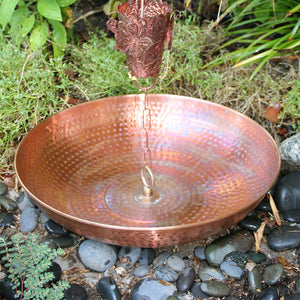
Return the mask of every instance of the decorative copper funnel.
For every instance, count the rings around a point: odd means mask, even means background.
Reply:
[[[165,42],[168,41],[168,48],[170,51],[172,44],[172,32],[174,19],[171,8],[167,3],[160,0],[138,0],[140,1],[130,0],[126,3],[122,3],[118,8],[118,20],[110,19],[107,23],[108,28],[115,34],[116,48],[125,53],[126,53],[128,67],[134,77],[139,78],[155,77],[159,73]]]

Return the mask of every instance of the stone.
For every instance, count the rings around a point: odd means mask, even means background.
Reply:
[[[155,269],[155,274],[156,278],[160,279],[161,280],[169,282],[173,282],[177,280],[178,276],[178,274],[172,269],[168,267],[160,266],[159,267]]]
[[[247,255],[250,260],[256,264],[258,264],[264,261],[266,261],[267,258],[265,254],[253,251],[249,251],[245,253],[247,254]]]
[[[206,257],[209,264],[216,266],[220,266],[224,258],[227,254],[232,252],[236,250],[234,246],[230,244],[226,244],[220,245],[216,243],[213,242],[213,243],[207,246],[206,251]]]
[[[111,246],[102,242],[90,240],[83,241],[80,245],[78,249],[78,256],[82,263],[88,268],[95,271],[100,272],[104,272],[115,264],[117,260],[117,255],[114,248]]]
[[[5,227],[3,228],[10,227],[15,224],[15,218],[13,214],[5,212],[0,212],[0,227]]]
[[[13,211],[17,210],[18,206],[16,202],[10,198],[5,196],[0,196],[0,204],[2,208],[8,211]]]
[[[148,265],[141,265],[136,268],[135,269],[133,273],[135,277],[142,278],[140,277],[145,277],[150,271],[150,269]]]
[[[284,300],[299,300],[300,299],[300,295],[298,294],[293,294],[289,295],[285,295],[284,297]]]
[[[50,219],[43,211],[41,211],[39,216],[40,222],[41,224],[45,225]]]
[[[246,273],[246,270],[244,266],[239,264],[235,261],[231,260],[225,260],[221,263],[220,268],[226,275],[239,280],[243,278]]]
[[[258,205],[256,208],[258,210],[266,212],[270,212],[272,211],[269,200],[268,201],[267,195]]]
[[[169,257],[168,257],[167,261],[167,265],[172,269],[177,272],[182,272],[185,268],[186,267],[185,263],[183,259],[177,255],[173,255]]]
[[[298,293],[300,293],[300,277],[296,280],[295,285],[295,291]]]
[[[16,299],[17,297],[15,290],[13,288],[13,283],[7,278],[9,277],[6,277],[0,280],[0,295],[7,299],[12,300],[12,299]]]
[[[8,187],[7,186],[4,182],[0,182],[0,196],[1,196],[5,195],[8,191]]]
[[[208,266],[199,269],[197,274],[199,278],[203,281],[207,281],[214,280],[222,281],[226,279],[224,275],[220,269],[215,267]]]
[[[277,289],[278,288],[272,287],[268,288],[267,288],[261,291],[261,293],[257,294],[255,298],[253,299],[258,300],[279,300]]]
[[[211,296],[216,297],[225,297],[230,295],[230,290],[227,284],[223,282],[219,281],[204,281],[206,282],[202,282],[200,287],[203,292]]]
[[[69,235],[70,233],[70,231],[66,229],[62,226],[53,221],[54,220],[49,219],[45,224],[45,228],[48,233],[53,236],[58,236]]]
[[[131,294],[132,300],[139,300],[143,299],[152,300],[166,300],[168,296],[172,296],[177,292],[176,287],[172,284],[166,285],[157,279],[151,278],[141,279],[138,283],[137,282],[134,286],[131,291]]]
[[[36,228],[38,221],[38,211],[36,208],[30,207],[26,207],[20,216],[20,231],[27,233],[31,232]]]
[[[217,239],[206,247],[205,253],[208,263],[215,266],[219,266],[223,260],[226,255],[234,251],[240,251],[245,252],[251,249],[254,244],[254,239],[252,233],[246,230],[241,230],[221,238]]]
[[[206,248],[203,246],[199,246],[195,247],[194,251],[194,255],[199,259],[202,260],[206,260],[205,251]]]
[[[265,268],[263,274],[263,280],[266,284],[271,285],[275,284],[279,280],[283,273],[283,266],[280,264],[272,264],[274,265],[270,265]]]
[[[97,292],[98,292],[103,300],[121,300],[122,298],[118,287],[116,283],[112,278],[108,277],[104,277],[100,279],[97,284],[96,287]]]
[[[69,288],[64,291],[64,299],[67,300],[87,300],[88,298],[87,292],[83,286],[79,284],[72,283]]]
[[[270,234],[268,235],[267,240],[268,246],[273,250],[278,251],[282,251],[291,249],[298,248],[300,247],[300,228],[296,226],[283,225],[283,226],[278,227],[274,228]]]
[[[300,223],[300,209],[289,209],[291,210],[287,210],[283,212],[283,218],[288,221],[291,222]]]
[[[194,284],[191,289],[191,292],[194,296],[203,300],[208,298],[211,297],[203,292],[202,291],[200,287],[201,287],[201,282],[198,282],[194,283]]]
[[[155,268],[162,265],[166,263],[167,258],[171,255],[171,253],[167,251],[164,251],[160,253],[153,261],[153,267]]]
[[[21,193],[17,200],[17,204],[20,211],[22,212],[25,208],[30,207],[35,208],[36,206],[34,202],[30,196],[27,192],[22,192],[24,193]]]
[[[260,228],[262,221],[262,220],[257,217],[253,216],[247,216],[238,223],[239,226],[245,229],[252,231],[256,231]]]
[[[147,265],[145,266],[151,265],[156,256],[155,250],[151,248],[143,248],[139,257],[138,262],[141,265]]]
[[[282,177],[277,186],[275,191],[274,200],[276,204],[278,209],[283,212],[288,210],[295,209],[300,209],[300,171],[295,171],[293,172],[288,174]]]
[[[119,265],[125,268],[126,269],[130,269],[128,268],[133,267],[138,260],[141,254],[141,248],[135,247],[121,247],[121,248],[118,253]],[[124,261],[125,262],[120,262],[120,261]]]
[[[75,246],[77,242],[77,240],[74,236],[68,235],[62,236],[56,236],[52,237],[50,236],[51,241],[58,247],[63,248],[67,248]]]
[[[293,171],[300,170],[300,133],[298,133],[286,139],[280,144],[279,148],[281,159],[281,172],[285,174]]]
[[[58,247],[53,241],[53,240],[48,237],[50,236],[46,236],[42,238],[41,243],[46,245],[50,248],[53,249],[57,249]]]
[[[182,271],[182,272],[179,276],[176,282],[176,286],[178,291],[181,292],[185,292],[189,290],[192,286],[195,280],[196,276],[195,270],[191,267],[189,267]]]
[[[262,283],[261,276],[259,270],[255,267],[254,266],[253,270],[249,271],[248,272],[247,276],[249,285],[253,294],[255,294],[259,292],[261,292],[262,288]]]
[[[48,282],[51,283],[55,283],[60,280],[62,274],[62,270],[59,264],[53,261],[51,264],[51,265],[47,270],[46,272],[50,272],[54,274],[53,275],[54,277]]]

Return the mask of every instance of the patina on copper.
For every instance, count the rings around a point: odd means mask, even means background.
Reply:
[[[118,20],[110,19],[107,23],[108,28],[115,34],[116,46],[122,52],[126,53],[128,67],[134,77],[139,78],[156,77],[160,70],[161,62],[165,43],[168,42],[168,49],[170,50],[172,46],[172,32],[174,19],[171,8],[167,3],[160,0],[138,0],[140,1],[130,0],[126,3],[122,3],[118,8]]]
[[[141,106],[143,95],[128,95],[101,99],[74,106],[48,118],[33,129],[22,141],[17,151],[15,163],[15,169],[20,183],[49,217],[73,232],[83,236],[113,244],[142,247],[156,247],[183,243],[208,237],[223,231],[236,223],[252,211],[274,183],[280,168],[280,157],[276,144],[270,135],[254,121],[239,113],[226,107],[202,100],[182,96],[164,95],[147,95],[152,114],[151,138],[152,168],[156,181],[154,192],[160,194],[155,203],[145,203],[136,198],[142,188],[140,178],[140,169],[143,159],[141,119]]]

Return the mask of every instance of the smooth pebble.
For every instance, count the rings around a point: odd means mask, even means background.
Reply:
[[[164,284],[157,279],[151,278],[141,279],[138,283],[137,282],[134,286],[131,291],[131,294],[132,300],[139,300],[143,299],[152,300],[166,300],[168,296],[172,296],[176,293],[177,289],[176,289],[175,285],[171,284],[168,285]]]
[[[216,280],[221,281],[225,280],[225,277],[221,270],[219,268],[210,266],[207,266],[199,269],[197,274],[199,278],[203,281]]]
[[[182,271],[182,272],[177,279],[176,284],[177,290],[180,292],[184,292],[189,291],[192,286],[195,280],[196,276],[195,270],[191,267],[189,267]]]
[[[178,276],[178,275],[175,271],[168,267],[160,266],[159,267],[155,269],[155,274],[156,278],[160,279],[161,280],[169,282],[173,282],[177,280]]]
[[[265,268],[263,274],[263,280],[266,284],[271,285],[275,284],[280,278],[282,276],[283,272],[283,266],[280,264],[273,264],[275,265],[270,265]]]
[[[89,239],[82,242],[79,247],[78,251],[78,255],[81,261],[84,265],[92,270],[99,272],[104,272],[115,264],[117,260],[117,256],[114,248],[107,244],[97,241],[89,240]]]
[[[31,232],[36,228],[38,221],[38,211],[36,208],[30,207],[26,207],[20,216],[20,231],[27,233]]]
[[[0,196],[1,196],[5,195],[8,191],[8,187],[7,186],[4,182],[0,182]]]
[[[202,282],[200,287],[203,292],[211,296],[216,297],[222,297],[229,296],[230,294],[230,290],[227,284],[223,282],[219,281],[205,281],[207,282]]]
[[[205,251],[205,247],[203,246],[199,246],[195,247],[194,251],[194,255],[199,259],[202,260],[206,260]]]
[[[167,261],[167,265],[172,269],[177,272],[182,272],[185,268],[186,267],[185,262],[182,258],[177,255],[173,255],[169,257],[168,257]]]
[[[268,246],[272,249],[276,251],[280,251],[287,250],[300,247],[300,228],[296,226],[282,225],[282,226],[274,228],[272,231],[268,236],[267,238]]]
[[[87,292],[83,286],[79,284],[72,283],[69,288],[64,291],[64,300],[87,300],[88,298]]]
[[[137,247],[121,247],[121,248],[118,253],[118,258],[121,262],[118,264],[126,269],[130,269],[128,268],[133,267],[138,260],[141,254],[141,248]],[[122,260],[125,260],[125,262],[122,262]]]
[[[247,276],[249,285],[251,289],[251,291],[255,294],[261,291],[262,289],[262,281],[261,276],[259,270],[255,267],[254,266],[253,270],[249,271],[248,272]]]
[[[112,278],[108,277],[104,277],[100,279],[97,284],[96,287],[97,292],[100,294],[102,300],[121,300],[122,298],[118,287],[117,284]]]
[[[5,196],[0,196],[0,203],[1,207],[8,211],[13,211],[17,210],[18,206],[16,202],[10,198]]]
[[[134,274],[134,276],[139,278],[144,277],[149,273],[150,269],[148,265],[141,265],[137,267],[136,267],[133,274]]]
[[[141,251],[141,253],[138,259],[138,263],[141,265],[147,265],[145,266],[151,265],[156,256],[155,250],[151,248],[143,248]]]

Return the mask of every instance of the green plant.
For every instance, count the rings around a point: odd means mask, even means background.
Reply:
[[[73,83],[66,74],[67,65],[59,59],[50,59],[45,55],[41,53],[34,54],[26,49],[20,49],[9,43],[0,39],[0,165],[3,167],[12,163],[14,155],[13,148],[20,140],[24,134],[46,117],[67,107],[66,101],[62,96],[67,96]]]
[[[0,239],[0,246],[4,248],[0,253],[5,255],[2,258],[9,273],[8,277],[13,284],[18,299],[62,299],[64,294],[64,290],[69,287],[69,283],[65,281],[59,281],[58,283],[49,285],[49,282],[54,278],[54,274],[48,271],[53,259],[58,255],[62,255],[64,251],[60,249],[57,250],[49,248],[46,244],[39,244],[37,241],[38,235],[32,234],[25,236],[19,233],[12,236],[10,241],[2,237]]]
[[[216,26],[225,15],[234,13],[233,19],[226,28],[225,34],[226,42],[212,52],[219,51],[227,47],[236,47],[236,49],[220,56],[208,63],[205,67],[211,67],[225,63],[234,63],[233,68],[245,66],[254,63],[258,63],[258,65],[252,74],[250,80],[254,77],[264,64],[273,58],[293,54],[298,54],[300,50],[300,5],[297,0],[279,0],[275,1],[269,0],[255,0],[251,1],[243,0],[231,0],[230,5],[213,25],[212,27]]]
[[[67,43],[67,35],[66,30],[61,21],[63,21],[63,12],[66,8],[77,0],[0,0],[0,23],[2,31],[2,35],[5,33],[12,37],[15,44],[19,46],[26,38],[29,34],[29,43],[33,51],[36,51],[40,49],[45,45],[47,40],[51,39],[54,57],[59,57],[63,55],[63,51]]]

